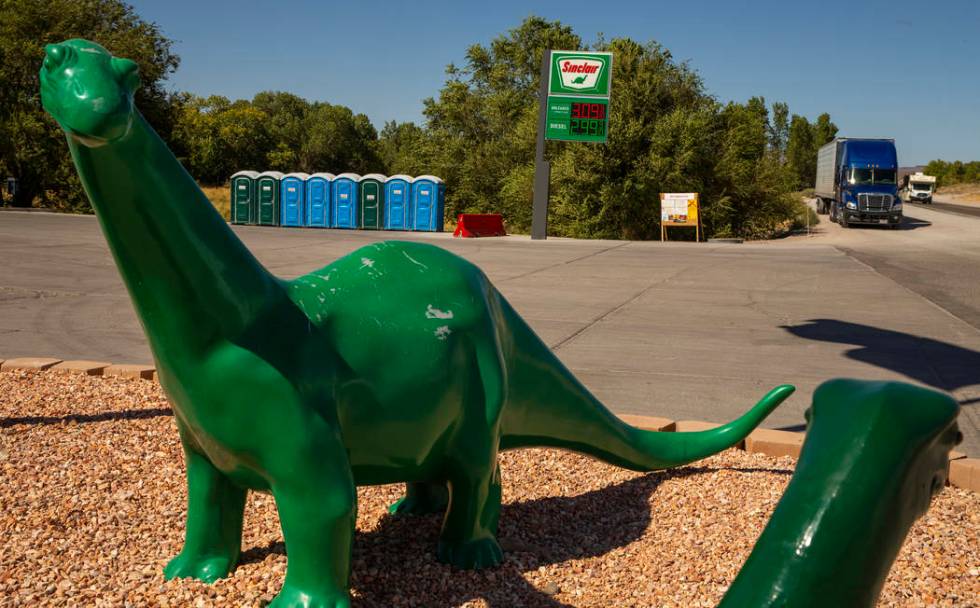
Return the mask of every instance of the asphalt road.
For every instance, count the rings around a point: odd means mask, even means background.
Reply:
[[[940,200],[936,200],[931,204],[911,203],[906,203],[907,212],[913,214],[917,208],[922,208],[947,212],[975,217],[980,217],[980,205],[973,205],[944,202]]]
[[[897,231],[868,228],[842,229],[825,221],[815,228],[815,236],[741,245],[563,240],[533,242],[523,237],[463,240],[437,235],[235,227],[235,231],[272,271],[287,278],[301,274],[381,238],[424,240],[454,251],[481,266],[506,297],[590,389],[614,411],[723,422],[740,414],[770,387],[789,381],[800,390],[767,420],[766,427],[801,429],[813,390],[821,381],[838,376],[908,381],[947,390],[965,405],[960,421],[966,437],[963,452],[980,454],[980,219],[916,208],[913,219]],[[0,211],[0,358],[31,355],[146,363],[153,360],[94,217]]]

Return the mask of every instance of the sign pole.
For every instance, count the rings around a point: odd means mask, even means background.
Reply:
[[[543,240],[547,238],[547,215],[549,202],[550,172],[550,164],[544,158],[547,115],[549,79],[550,74],[551,50],[546,48],[543,53],[540,76],[539,95],[539,115],[536,145],[532,219],[532,230],[531,239],[536,240]]]

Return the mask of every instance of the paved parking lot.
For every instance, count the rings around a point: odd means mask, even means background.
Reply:
[[[980,265],[980,220],[915,208],[905,230],[849,229],[821,223],[815,236],[739,245],[564,240],[533,242],[525,237],[465,240],[435,235],[235,227],[236,232],[270,270],[284,277],[297,276],[378,239],[423,240],[447,248],[480,265],[509,300],[596,395],[616,411],[722,422],[738,415],[773,385],[790,382],[800,390],[767,420],[768,427],[801,429],[813,389],[825,379],[842,376],[910,381],[950,391],[965,405],[960,421],[967,438],[962,448],[973,456],[980,455]],[[145,340],[94,217],[0,211],[0,358],[27,355],[101,359],[116,362],[151,362]]]

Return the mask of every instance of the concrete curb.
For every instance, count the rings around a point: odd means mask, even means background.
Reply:
[[[155,367],[141,364],[113,364],[106,362],[82,360],[63,360],[52,358],[24,357],[25,358],[0,359],[0,371],[35,370],[46,370],[58,373],[72,373],[96,376],[110,376],[159,381]],[[758,453],[773,457],[799,457],[806,433],[759,428],[753,431],[746,439],[735,446],[751,453]],[[674,421],[668,418],[630,414],[616,414],[620,419],[630,425],[647,431],[670,432],[695,432],[713,429],[721,425],[717,423],[693,420]],[[980,493],[980,459],[966,457],[964,453],[953,451],[950,456],[947,484],[951,486]]]
[[[103,375],[105,369],[112,363],[96,361],[76,360],[69,360],[57,364],[51,367],[50,371],[94,376]]]

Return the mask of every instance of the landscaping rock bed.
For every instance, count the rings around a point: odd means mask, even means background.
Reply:
[[[675,607],[715,606],[741,567],[790,478],[795,461],[732,450],[687,467],[644,475],[621,470],[574,454],[544,449],[509,452],[501,457],[505,495],[499,531],[507,559],[499,569],[461,573],[436,562],[434,555],[440,517],[396,518],[387,515],[386,507],[400,496],[401,486],[361,487],[352,572],[354,607]],[[191,580],[163,581],[162,567],[181,549],[186,498],[183,459],[172,414],[158,385],[150,381],[29,371],[0,373],[0,606],[264,606],[282,585],[286,562],[274,501],[268,495],[252,494],[246,511],[242,561],[231,577],[210,586]],[[880,606],[977,606],[980,589],[980,494],[947,487],[912,531],[891,572],[882,595]]]

